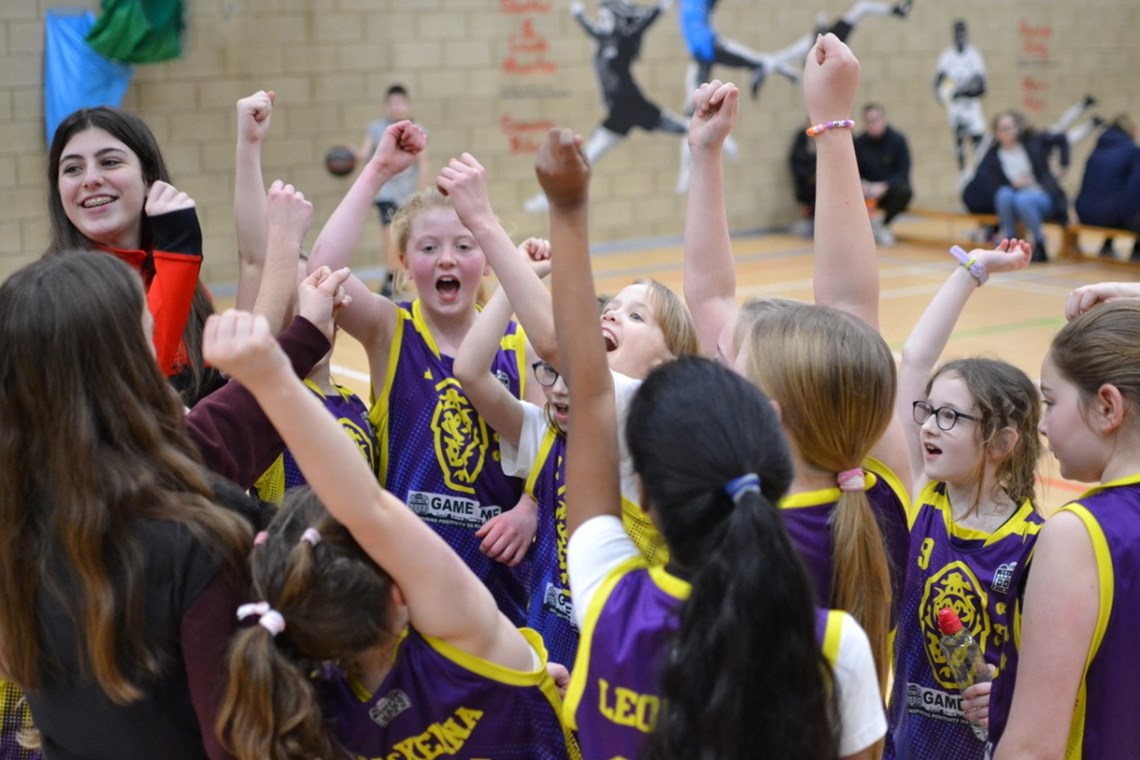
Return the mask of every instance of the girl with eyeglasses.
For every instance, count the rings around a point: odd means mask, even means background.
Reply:
[[[503,473],[524,479],[524,492],[533,498],[538,510],[533,545],[528,544],[509,562],[516,564],[526,556],[519,570],[530,592],[525,625],[536,630],[542,637],[551,661],[569,666],[574,662],[580,630],[572,620],[569,582],[566,564],[566,491],[563,468],[571,398],[566,382],[552,364],[542,360],[532,363],[533,374],[547,400],[543,408],[512,396],[491,372],[499,341],[513,310],[505,284],[493,295],[460,346],[454,365],[455,374],[477,412],[498,435]],[[536,274],[542,277],[550,271],[549,259],[532,262]]]
[[[938,611],[951,606],[978,643],[997,679],[1016,665],[1016,648],[1002,646],[1011,638],[1011,614],[1018,582],[1044,520],[1036,510],[1035,473],[1041,445],[1036,431],[1041,412],[1037,389],[1023,371],[1001,360],[980,358],[950,360],[931,373],[968,298],[994,273],[1019,270],[1028,265],[1032,249],[1024,240],[1005,240],[994,250],[954,251],[960,262],[920,318],[904,346],[900,366],[896,414],[912,423],[905,426],[913,480],[910,542],[895,641],[893,696],[889,704],[889,728],[884,757],[952,756],[958,758],[983,758],[986,746],[967,721],[988,724],[982,715],[963,714],[958,688],[939,648]]]

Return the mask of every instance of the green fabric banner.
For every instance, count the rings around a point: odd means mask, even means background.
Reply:
[[[103,0],[101,14],[86,39],[93,49],[108,59],[132,63],[153,63],[181,57],[181,32],[184,28],[182,0]]]

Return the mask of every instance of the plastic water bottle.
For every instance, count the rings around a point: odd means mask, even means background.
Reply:
[[[942,636],[940,643],[943,654],[960,691],[963,691],[972,684],[992,680],[989,668],[977,644],[969,632],[965,630],[958,616],[952,609],[947,607],[940,610],[938,614],[938,623]],[[971,722],[971,727],[978,738],[984,741],[988,738],[988,729]]]

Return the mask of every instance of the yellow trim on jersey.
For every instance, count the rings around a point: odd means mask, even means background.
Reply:
[[[668,547],[664,539],[648,514],[637,504],[623,496],[621,500],[621,517],[624,528],[650,566],[663,566],[668,563],[669,557]]]
[[[990,533],[966,526],[953,520],[952,508],[945,490],[940,494],[935,491],[942,481],[928,481],[923,488],[917,500],[918,504],[926,504],[939,512],[948,535],[961,539],[983,541],[985,547],[994,544],[1010,536],[1019,535],[1023,538],[1039,534],[1042,524],[1029,521],[1030,516],[1037,513],[1032,504],[1027,498],[1020,505],[996,531]]]
[[[829,610],[827,616],[822,644],[822,651],[830,666],[834,669],[838,660],[842,638],[842,625],[847,613],[841,610]]]
[[[420,333],[428,347],[438,360],[440,357],[440,351],[432,333],[423,315],[421,300],[417,298],[411,304],[411,314],[413,326]]]
[[[665,593],[681,601],[686,601],[691,593],[691,584],[687,581],[672,575],[662,566],[650,567],[649,572],[650,577],[658,588]]]
[[[600,585],[583,616],[578,650],[571,674],[571,680],[564,697],[562,717],[564,725],[573,730],[577,730],[575,714],[580,704],[589,675],[590,652],[597,622],[609,597],[619,581],[632,571],[647,568],[647,560],[639,553],[617,565]]]
[[[374,693],[362,684],[350,673],[346,671],[345,674],[346,683],[353,694],[361,703],[367,703],[374,697]],[[393,648],[392,662],[394,662],[398,654],[399,648],[403,643],[410,632],[410,628],[405,627],[400,633]]]
[[[390,416],[390,393],[398,367],[405,325],[409,318],[406,310],[396,304],[396,323],[390,343],[387,365],[383,384],[379,396],[373,384],[370,390],[370,398],[371,402],[368,413],[369,419],[373,426],[377,438],[378,448],[378,480],[382,486],[385,482],[390,455],[389,446],[388,424]]]
[[[1075,502],[1062,507],[1063,511],[1069,511],[1081,520],[1089,534],[1096,562],[1099,588],[1099,604],[1096,627],[1085,662],[1069,732],[1066,758],[1081,758],[1087,705],[1087,674],[1102,642],[1110,620],[1114,599],[1114,572],[1112,558],[1106,537],[1097,519],[1081,504]],[[1112,485],[1128,485],[1139,481],[1137,476],[1130,477],[1093,489],[1091,493]]]
[[[794,509],[820,506],[838,501],[842,492],[837,486],[812,491],[808,491],[787,495],[779,501],[778,508],[783,509]],[[879,477],[878,473],[867,470],[865,474],[865,491],[869,490],[877,484]]]
[[[558,436],[558,431],[552,427],[548,425],[531,468],[524,485],[524,491],[533,497],[537,479],[544,467],[554,444]]]
[[[445,640],[422,634],[419,635],[440,655],[466,670],[496,682],[512,686],[539,686],[543,680],[550,678],[546,670],[547,652],[540,635],[531,628],[518,628],[520,632],[539,657],[539,663],[535,670],[527,671],[516,670],[490,661],[464,651]]]
[[[866,457],[863,466],[865,470],[869,470],[878,478],[884,481],[899,500],[907,520],[908,529],[912,527],[917,515],[917,508],[910,496],[910,489],[904,485],[890,467],[874,457]]]
[[[1140,484],[1140,473],[1136,473],[1105,483],[1100,484],[1087,490],[1071,503],[1078,504],[1083,500],[1092,495],[1111,488],[1134,485]]]

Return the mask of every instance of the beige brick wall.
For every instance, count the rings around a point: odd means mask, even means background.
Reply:
[[[279,101],[265,155],[266,180],[281,177],[298,185],[315,201],[319,226],[349,184],[324,172],[322,155],[334,143],[359,141],[389,82],[404,81],[414,94],[416,116],[430,129],[433,165],[468,149],[489,168],[496,210],[518,236],[543,232],[546,220],[522,213],[522,201],[536,191],[529,151],[548,123],[565,124],[587,134],[603,116],[590,61],[594,45],[571,20],[566,0],[227,0],[186,3],[188,28],[182,60],[138,68],[123,106],[141,114],[154,129],[178,185],[199,202],[208,247],[205,278],[216,284],[234,279],[232,216],[233,104],[241,96],[261,87],[276,89]],[[956,173],[943,110],[932,99],[930,80],[937,55],[949,42],[952,19],[965,16],[990,69],[987,116],[1008,105],[1029,110],[1037,124],[1046,125],[1087,91],[1100,98],[1099,114],[1129,111],[1140,117],[1134,80],[1140,58],[1134,39],[1140,28],[1140,6],[1129,0],[962,0],[956,3],[917,0],[909,21],[873,17],[857,28],[850,42],[864,64],[860,103],[872,98],[885,103],[894,124],[910,136],[915,165],[916,205],[954,208]],[[47,237],[42,116],[43,16],[49,0],[3,0],[0,11],[0,278],[40,254]],[[595,242],[680,235],[685,203],[673,193],[680,142],[671,136],[635,132],[595,168],[593,232]],[[796,217],[785,160],[793,132],[804,119],[798,88],[776,76],[766,83],[758,103],[745,98],[736,135],[741,155],[726,171],[731,227],[746,230],[788,224]],[[820,0],[811,6],[788,0],[721,0],[716,19],[719,31],[761,50],[776,50],[812,28],[817,8],[836,16],[849,6],[848,0]],[[674,111],[680,107],[686,60],[674,9],[648,32],[635,74],[649,98]],[[370,223],[355,261],[367,265],[378,260],[379,231]],[[1067,185],[1075,192],[1091,141],[1078,148]],[[746,84],[746,72],[720,69],[719,74]]]

